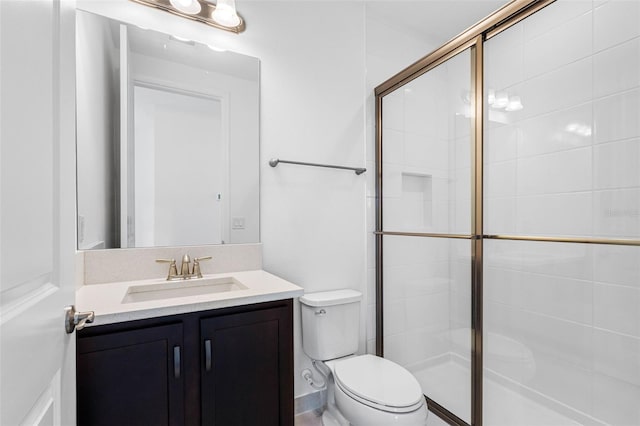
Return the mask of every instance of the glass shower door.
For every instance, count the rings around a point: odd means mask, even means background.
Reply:
[[[382,98],[382,198],[384,207],[382,217],[382,294],[384,318],[382,332],[384,357],[405,366],[418,380],[433,409],[438,404],[465,422],[471,423],[471,255],[472,195],[473,99],[471,83],[472,58],[471,49],[466,49]]]
[[[589,424],[639,425],[640,417],[640,163],[640,1],[569,1],[559,0],[485,42],[485,88],[487,95],[485,121],[485,236],[484,271],[484,424],[493,426]]]

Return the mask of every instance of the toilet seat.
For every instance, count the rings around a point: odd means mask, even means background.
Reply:
[[[364,355],[337,361],[333,366],[333,371],[336,384],[347,395],[357,401],[370,407],[387,412],[398,413],[407,413],[419,409],[424,403],[424,397],[420,386],[414,376],[401,366],[383,358],[371,355]]]

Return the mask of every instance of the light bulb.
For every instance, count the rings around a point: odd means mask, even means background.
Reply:
[[[493,105],[496,99],[496,97],[495,90],[491,89],[489,89],[488,94],[488,103],[489,105]]]
[[[239,17],[237,14],[235,6],[235,0],[218,0],[214,11],[211,16],[214,21],[223,26],[231,28],[238,26],[241,22]]]
[[[197,14],[201,11],[201,4],[196,0],[169,0],[172,6],[179,11],[183,13],[192,15]]]
[[[495,100],[492,105],[492,107],[499,109],[504,108],[508,105],[509,101],[508,93],[504,92],[497,92],[495,96]]]
[[[511,96],[505,109],[507,111],[518,111],[523,109],[523,104],[522,106],[521,100],[519,96]]]

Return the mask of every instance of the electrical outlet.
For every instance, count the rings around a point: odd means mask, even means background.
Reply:
[[[232,220],[232,229],[237,230],[245,229],[245,218],[243,217],[233,217]]]

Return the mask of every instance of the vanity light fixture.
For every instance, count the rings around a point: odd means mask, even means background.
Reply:
[[[197,0],[170,0],[170,4],[176,9],[181,12],[191,15],[197,14],[201,11],[202,7]]]
[[[235,0],[217,0],[216,6],[211,16],[212,19],[219,24],[228,27],[235,27],[239,25],[241,21],[237,13],[235,5]]]
[[[137,3],[152,7],[195,21],[200,22],[219,29],[236,33],[240,33],[244,31],[246,27],[245,22],[242,17],[238,15],[235,6],[235,0],[217,0],[217,5],[206,0],[130,0]]]

